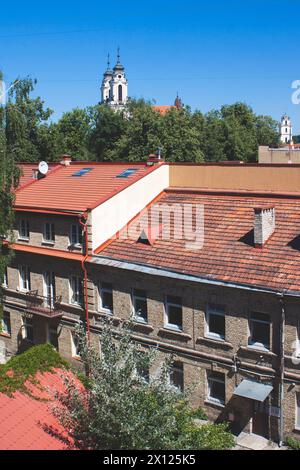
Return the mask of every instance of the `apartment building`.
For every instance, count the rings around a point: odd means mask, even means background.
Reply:
[[[23,180],[16,194],[14,238],[11,242],[15,253],[4,280],[5,308],[1,337],[11,355],[33,344],[50,341],[65,358],[80,366],[80,360],[74,339],[74,328],[80,319],[86,320],[92,344],[98,347],[102,317],[113,318],[116,327],[133,316],[134,322],[132,337],[146,347],[155,346],[159,352],[156,363],[148,375],[155,375],[165,354],[171,353],[176,357],[170,378],[175,386],[184,389],[191,387],[191,402],[194,407],[203,407],[212,421],[228,420],[234,432],[252,432],[280,442],[287,435],[300,436],[300,361],[297,357],[300,339],[300,277],[300,165],[190,164],[168,164],[152,157],[145,164],[77,163],[66,157],[43,178],[32,179],[35,168],[25,167]]]

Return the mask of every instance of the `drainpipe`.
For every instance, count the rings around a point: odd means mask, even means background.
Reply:
[[[85,242],[85,255],[81,263],[83,272],[84,274],[84,298],[85,310],[86,320],[87,330],[88,344],[90,344],[90,323],[89,319],[88,302],[88,279],[86,266],[85,264],[88,257],[88,240],[87,219],[88,215],[85,211],[85,213],[79,215],[79,222],[83,229],[84,238]]]
[[[279,440],[279,444],[280,448],[283,444],[284,438],[284,387],[285,365],[285,315],[284,294],[280,292],[280,300],[279,298],[281,309],[280,334],[280,388],[279,392],[280,406],[280,421]]]

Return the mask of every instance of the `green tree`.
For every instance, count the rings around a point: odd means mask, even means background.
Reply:
[[[78,345],[82,359],[89,373],[88,386],[84,394],[70,379],[66,379],[67,393],[57,393],[58,404],[52,410],[66,430],[70,431],[77,447],[84,449],[198,449],[206,448],[225,449],[234,446],[234,437],[228,432],[225,424],[216,425],[208,424],[197,428],[187,402],[187,396],[169,383],[170,359],[165,362],[155,377],[147,379],[147,371],[154,361],[156,353],[153,349],[142,350],[130,337],[130,329],[114,330],[111,324],[104,324],[101,337],[101,354],[94,348],[87,346],[84,332],[82,328],[77,329]]]
[[[7,141],[6,136],[8,107],[0,104],[0,285],[2,284],[5,270],[7,265],[10,254],[6,246],[3,242],[4,237],[11,235],[12,231],[14,216],[13,207],[14,195],[14,191],[18,184],[19,175],[19,171],[15,164],[13,155],[9,154],[7,147]],[[0,286],[0,311],[2,311],[2,289]],[[4,79],[0,71],[0,81]],[[4,97],[2,97],[2,102],[4,102]]]
[[[44,103],[40,97],[32,98],[31,95],[37,82],[29,77],[15,81],[9,92],[6,107],[6,123],[5,128],[7,153],[17,161],[37,161],[40,157],[38,143],[39,126],[47,122],[53,112],[48,108],[44,109]]]
[[[58,149],[58,154],[68,153],[77,160],[92,160],[94,157],[88,149],[93,122],[92,124],[91,120],[93,116],[89,109],[82,109],[76,108],[69,112],[65,112],[56,125],[56,145]]]

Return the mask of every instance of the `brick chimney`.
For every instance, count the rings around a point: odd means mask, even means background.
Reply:
[[[161,152],[162,149],[159,147],[158,146],[156,153],[157,154],[150,154],[148,157],[147,162],[147,166],[151,166],[155,164],[159,164],[163,162],[164,162],[164,158],[162,157]]]
[[[69,166],[71,164],[72,160],[72,156],[70,155],[65,154],[61,156],[60,164],[65,166]]]
[[[263,247],[265,243],[275,231],[275,207],[271,206],[266,207],[258,207],[254,208],[254,243],[255,247],[259,248]]]

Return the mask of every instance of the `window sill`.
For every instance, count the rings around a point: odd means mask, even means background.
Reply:
[[[68,246],[68,250],[71,251],[73,250],[80,251],[82,250],[82,245],[80,244],[71,244]]]
[[[159,329],[158,334],[158,335],[163,336],[170,337],[174,336],[176,339],[184,341],[188,341],[192,339],[192,337],[188,334],[184,333],[182,330],[178,330],[166,327]]]
[[[204,336],[206,337],[198,337],[196,341],[196,343],[206,343],[209,345],[215,345],[229,349],[232,349],[233,347],[232,343],[229,342],[225,340],[212,337],[208,336]]]
[[[265,349],[259,349],[259,348],[249,345],[247,346],[240,346],[240,350],[247,353],[252,353],[257,354],[264,355],[268,357],[273,358],[277,357],[277,354],[276,354],[269,350]]]
[[[81,310],[82,312],[83,308],[84,307],[79,304],[68,303],[64,302],[60,302],[60,305],[63,309],[63,307],[68,308],[73,308],[77,310]]]
[[[223,408],[221,409],[225,408],[225,404],[223,403],[218,402],[213,400],[207,399],[206,399],[204,403],[208,405],[210,405],[214,406],[218,408]]]
[[[103,315],[107,315],[111,317],[115,314],[114,313],[112,310],[105,309],[103,308],[99,308],[97,312],[98,314]]]
[[[82,360],[80,356],[74,355],[76,356],[72,356],[72,359],[79,362],[82,362]]]
[[[43,240],[41,243],[41,245],[46,246],[54,246],[55,244],[55,242],[53,241],[49,241]]]
[[[155,328],[151,325],[147,323],[139,321],[133,320],[133,328],[136,330],[140,330],[142,331],[151,333],[154,329]]]
[[[24,238],[20,237],[16,240],[19,242],[29,242],[29,238]]]

